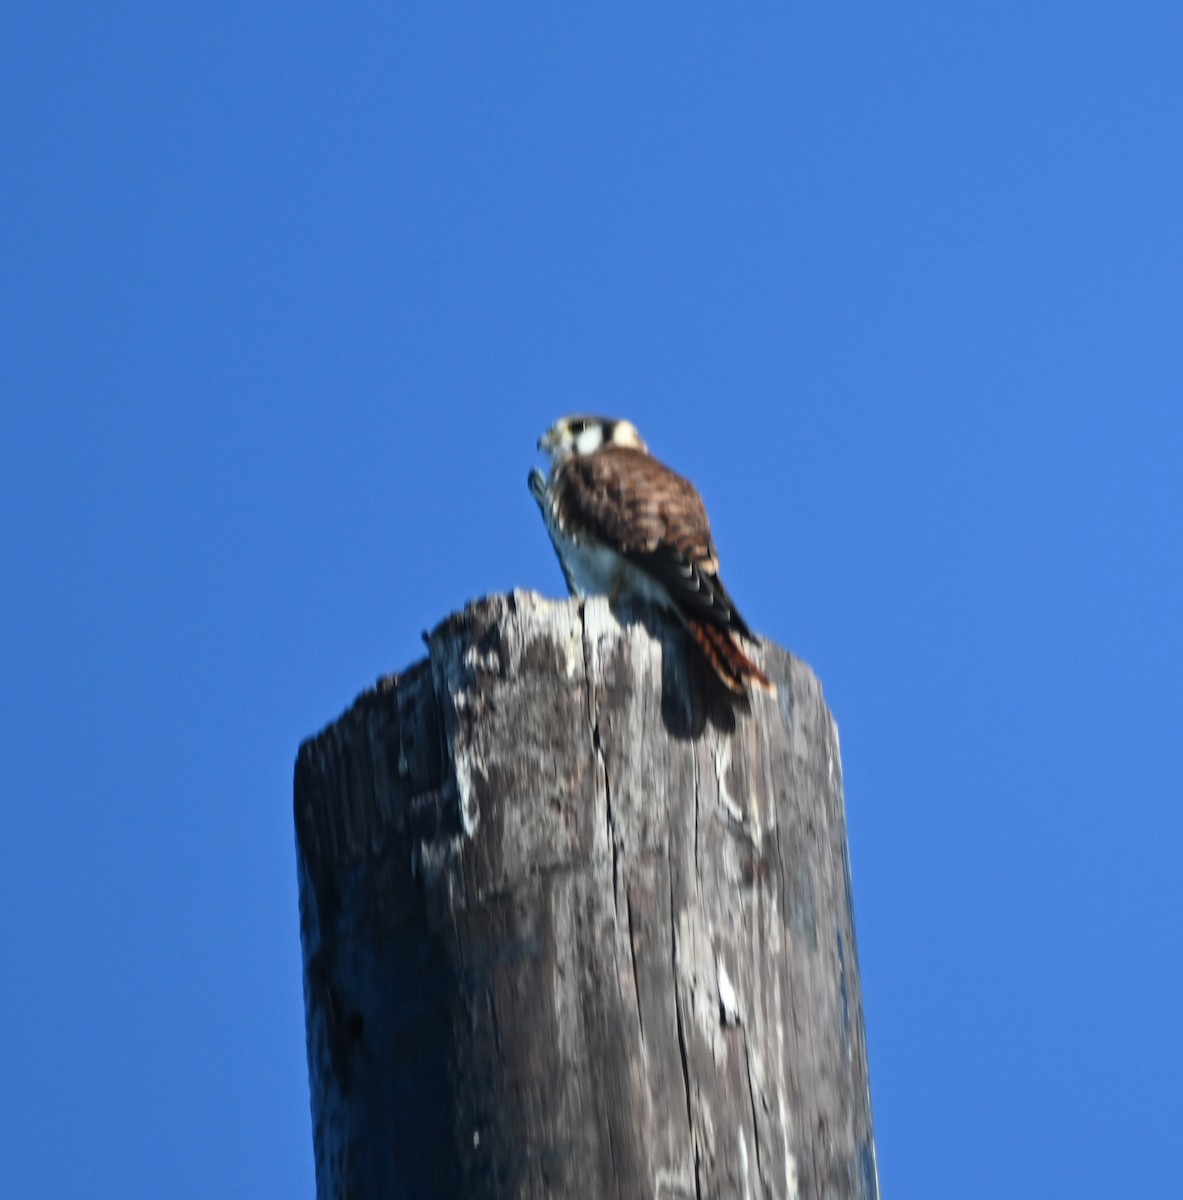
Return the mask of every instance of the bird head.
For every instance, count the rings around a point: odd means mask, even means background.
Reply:
[[[632,423],[623,419],[585,415],[571,415],[558,419],[539,440],[538,449],[548,454],[553,462],[557,463],[572,455],[587,455],[609,445],[647,451],[647,446]]]

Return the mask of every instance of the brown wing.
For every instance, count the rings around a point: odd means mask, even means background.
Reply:
[[[573,456],[559,466],[554,481],[559,520],[572,536],[604,542],[618,549],[626,559],[662,584],[684,617],[693,617],[750,637],[750,631],[718,577],[718,562],[703,501],[692,484],[645,452],[628,447],[608,446],[590,455]]]

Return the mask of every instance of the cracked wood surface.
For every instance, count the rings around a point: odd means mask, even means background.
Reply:
[[[770,643],[761,660],[780,693],[738,705],[712,697],[682,632],[648,611],[620,623],[603,600],[548,602],[529,592],[485,599],[443,622],[428,638],[429,658],[362,695],[338,721],[301,747],[295,770],[295,815],[317,1191],[320,1198],[580,1197],[877,1199],[877,1184],[836,728],[810,670]]]

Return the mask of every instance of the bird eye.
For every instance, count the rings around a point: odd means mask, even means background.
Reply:
[[[580,435],[587,427],[587,421],[584,419],[576,419],[570,424],[571,432],[575,435]]]

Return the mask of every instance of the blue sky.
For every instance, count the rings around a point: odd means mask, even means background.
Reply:
[[[0,1147],[4,1197],[296,1197],[313,1195],[290,790],[295,749],[376,678],[421,657],[420,633],[474,596],[518,586],[559,595],[562,581],[524,482],[541,429],[572,409],[624,414],[708,499],[727,582],[753,625],[812,664],[841,726],[881,1183],[886,1197],[1163,1197],[1178,1191],[1178,1078],[1183,1065],[1181,643],[1183,600],[1183,9],[1172,3],[423,5],[269,6],[212,3],[200,7],[10,5],[0,39],[0,615],[0,962],[0,1074],[10,1101]]]

